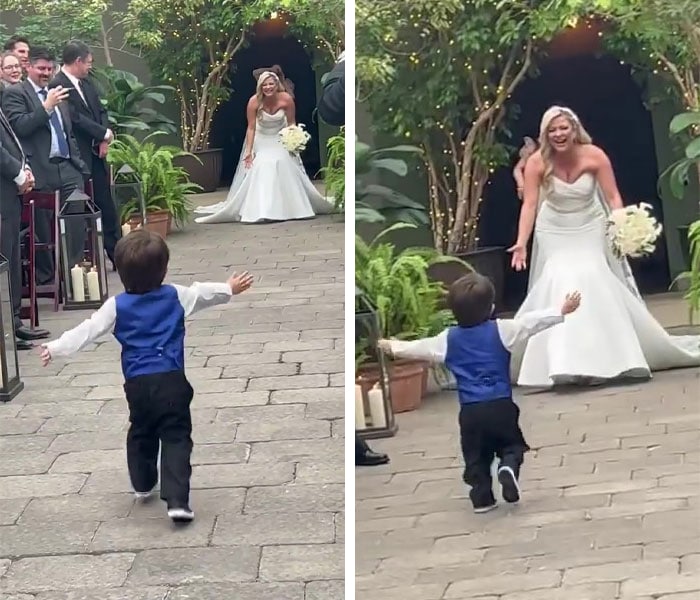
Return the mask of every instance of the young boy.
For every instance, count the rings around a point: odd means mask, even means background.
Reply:
[[[194,283],[191,287],[163,284],[169,261],[169,249],[160,235],[141,229],[130,233],[119,241],[115,249],[115,262],[118,273],[126,291],[109,299],[91,317],[56,340],[43,345],[41,357],[45,367],[56,356],[66,356],[81,350],[111,330],[122,347],[121,360],[131,424],[127,436],[127,461],[130,478],[136,497],[143,499],[150,496],[158,480],[157,457],[161,443],[161,497],[167,504],[168,515],[174,522],[189,522],[195,517],[189,503],[191,469],[190,458],[192,449],[190,404],[193,397],[193,390],[185,376],[184,359],[185,318],[201,309],[228,302],[232,296],[246,291],[252,284],[252,277],[246,272],[240,275],[235,274],[225,283]]]
[[[380,348],[395,356],[427,360],[436,363],[444,363],[456,378],[460,405],[459,421],[461,444],[465,466],[463,480],[471,487],[470,498],[475,512],[482,513],[497,507],[492,488],[491,466],[495,454],[499,458],[498,479],[501,485],[504,500],[512,504],[520,500],[518,480],[524,455],[529,449],[519,426],[519,407],[513,402],[510,378],[510,350],[530,337],[563,321],[565,316],[575,311],[581,302],[579,292],[568,294],[561,308],[523,315],[515,320],[492,320],[495,292],[491,280],[477,273],[470,273],[457,280],[449,289],[448,304],[458,324],[431,338],[415,341],[379,340]]]

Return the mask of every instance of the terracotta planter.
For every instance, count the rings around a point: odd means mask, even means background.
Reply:
[[[168,211],[156,211],[148,213],[145,229],[159,234],[164,239],[166,239],[168,232],[168,225],[172,218],[172,217]],[[129,224],[132,230],[136,229],[143,224],[140,216],[134,216],[129,219]]]
[[[426,363],[422,361],[402,360],[390,361],[388,366],[389,380],[392,408],[394,413],[407,412],[417,409],[420,405],[427,386],[428,375]],[[373,387],[379,380],[379,370],[377,365],[369,363],[360,368],[356,383],[361,386],[367,391]]]
[[[185,169],[189,177],[190,181],[200,186],[203,193],[215,191],[218,187],[221,179],[222,161],[222,149],[210,149],[205,151],[193,152],[197,159],[191,156],[178,156],[173,161],[174,165]]]

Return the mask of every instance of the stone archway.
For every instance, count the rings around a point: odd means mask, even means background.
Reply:
[[[539,75],[521,83],[511,99],[521,112],[511,128],[513,145],[520,145],[524,136],[537,137],[541,115],[551,104],[562,104],[576,111],[595,143],[601,146],[611,158],[620,191],[627,204],[646,202],[652,205],[656,216],[663,222],[663,206],[657,192],[658,167],[652,117],[644,104],[644,92],[633,78],[629,67],[614,57],[599,54],[597,45],[591,44],[590,34],[572,36],[568,44],[560,39],[552,46],[549,59],[539,65]],[[516,197],[511,165],[496,172],[487,191],[481,218],[481,238],[484,245],[510,245],[515,238],[520,204]],[[642,293],[666,292],[671,281],[665,240],[661,239],[652,257],[633,261],[632,267]],[[508,270],[506,285],[510,305],[517,306],[525,295],[528,276]]]
[[[301,158],[311,179],[315,177],[321,166],[321,157],[318,124],[315,117],[317,76],[312,66],[310,58],[299,41],[286,35],[286,27],[280,19],[273,19],[255,26],[255,36],[250,45],[236,55],[231,66],[232,71],[230,80],[231,96],[217,111],[212,129],[211,146],[223,148],[222,183],[231,183],[244,141],[247,123],[245,113],[248,100],[255,92],[255,82],[252,75],[254,69],[279,64],[287,77],[294,83],[294,87],[297,121],[305,125],[312,138]]]

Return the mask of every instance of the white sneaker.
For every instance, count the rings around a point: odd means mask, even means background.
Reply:
[[[171,520],[176,523],[191,522],[194,518],[194,512],[188,507],[174,507],[172,508],[168,508],[168,515]]]
[[[477,514],[480,514],[488,512],[497,508],[497,504],[495,501],[493,504],[485,506],[479,507],[474,507],[473,511]]]
[[[501,466],[498,470],[498,479],[502,489],[502,495],[504,500],[509,503],[517,503],[520,499],[521,494],[518,482],[514,472],[512,468],[508,466]]]
[[[149,491],[142,492],[138,491],[134,491],[134,496],[137,500],[144,501],[152,497],[155,491],[155,487]]]

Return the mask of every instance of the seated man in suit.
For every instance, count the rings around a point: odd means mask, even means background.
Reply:
[[[51,88],[61,86],[65,89],[76,90],[69,94],[67,101],[69,107],[73,130],[79,149],[81,157],[90,171],[92,180],[94,200],[102,215],[105,250],[114,267],[114,249],[120,235],[120,227],[115,205],[112,199],[108,167],[105,160],[109,144],[114,140],[114,134],[110,128],[107,113],[101,102],[96,88],[88,77],[92,66],[93,58],[90,48],[81,41],[71,41],[62,49],[63,66],[50,85]]]
[[[31,340],[47,338],[51,334],[47,331],[38,329],[32,330],[24,326],[20,317],[21,309],[22,281],[20,247],[20,239],[22,204],[19,195],[31,190],[34,180],[31,170],[27,166],[23,151],[2,110],[0,110],[0,254],[6,258],[9,264],[11,296],[15,334],[17,339],[16,346],[18,350],[27,350],[33,347]]]
[[[69,93],[77,93],[61,87],[47,89],[54,71],[54,57],[46,48],[34,47],[30,49],[27,79],[19,84],[5,89],[2,96],[2,108],[23,149],[36,181],[35,190],[43,192],[53,192],[59,189],[62,203],[75,189],[84,190],[83,176],[89,176],[89,171],[81,158],[73,132],[69,110],[65,103]],[[82,261],[85,241],[84,223],[77,221],[73,230],[68,232],[69,254],[67,268]],[[54,277],[54,263],[49,253],[42,252],[37,254],[36,267],[38,285],[49,283]],[[52,224],[47,214],[37,214],[35,224],[38,240],[45,242],[51,240]]]

